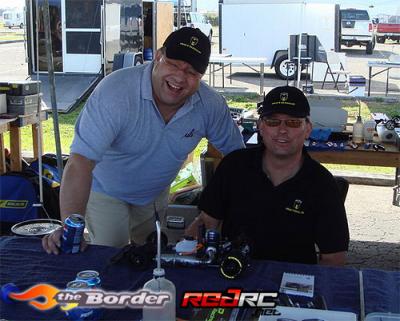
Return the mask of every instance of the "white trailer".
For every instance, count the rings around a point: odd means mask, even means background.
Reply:
[[[304,33],[317,36],[320,42],[326,51],[332,50],[339,51],[340,45],[339,41],[340,29],[339,6],[334,4],[328,4],[308,3],[301,1],[235,0],[221,0],[219,6],[220,25],[219,36],[219,47],[220,53],[228,53],[234,56],[249,57],[265,57],[268,66],[274,69],[278,77],[285,79],[287,73],[290,80],[296,76],[297,68],[294,63],[287,67],[288,59],[289,36]]]
[[[24,22],[24,15],[22,10],[8,10],[3,12],[3,18],[4,26],[9,28],[16,27],[23,28],[25,23]]]

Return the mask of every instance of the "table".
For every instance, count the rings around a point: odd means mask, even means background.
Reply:
[[[322,163],[338,164],[361,165],[373,166],[394,167],[396,168],[395,177],[395,184],[396,188],[394,189],[392,205],[398,204],[396,200],[398,191],[395,189],[400,188],[400,152],[395,145],[389,144],[381,144],[385,146],[385,151],[374,151],[372,148],[366,149],[362,146],[354,150],[348,147],[343,151],[309,151],[311,157]]]
[[[38,157],[38,151],[39,137],[41,138],[43,136],[38,134],[39,123],[39,119],[36,114],[31,114],[29,115],[21,115],[17,116],[7,119],[0,119],[0,174],[6,172],[6,165],[4,149],[4,141],[3,134],[6,132],[10,132],[10,159],[11,163],[10,166],[12,171],[22,171],[21,137],[21,128],[28,125],[32,125],[32,134],[34,158],[37,159]],[[47,120],[47,112],[43,110],[40,114],[40,121]]]
[[[368,87],[368,97],[370,96],[371,84],[371,79],[375,76],[380,74],[386,71],[387,72],[386,83],[385,95],[387,96],[388,92],[389,72],[390,68],[400,68],[400,63],[394,63],[387,61],[368,61],[369,72]],[[384,68],[384,69],[373,74],[372,73],[372,68],[375,67],[380,68]]]
[[[57,256],[45,254],[41,246],[41,240],[37,238],[15,237],[1,237],[0,242],[1,267],[0,272],[0,284],[11,282],[15,283],[20,289],[24,290],[38,283],[48,283],[60,289],[65,288],[66,283],[74,279],[77,272],[88,269],[97,270],[100,274],[103,289],[107,291],[134,291],[142,287],[152,276],[152,270],[139,271],[135,270],[127,263],[108,265],[110,258],[121,250],[104,246],[90,246],[85,252],[71,255],[63,254]],[[310,274],[315,275],[315,293],[324,296],[328,307],[332,310],[345,311],[360,314],[359,277],[359,271],[353,268],[341,268],[268,261],[253,261],[244,275],[239,280],[227,280],[220,277],[216,269],[212,268],[166,268],[166,277],[175,283],[177,291],[177,305],[181,302],[183,291],[224,291],[228,288],[238,287],[248,291],[278,291],[283,272]],[[369,270],[364,273],[364,289],[366,313],[375,312],[400,312],[400,295],[398,291],[400,284],[400,272],[392,272]],[[44,312],[38,311],[31,307],[25,302],[19,302],[13,305],[0,302],[0,317],[9,320],[57,320],[66,319],[63,313],[58,307]],[[139,320],[141,316],[141,310],[125,309],[106,309],[103,315],[103,320]],[[177,308],[177,316],[188,319],[191,313],[187,309]]]
[[[400,152],[394,144],[381,144],[385,147],[385,151],[376,151],[371,148],[370,149],[366,149],[362,146],[356,149],[352,149],[348,147],[344,150],[340,151],[336,150],[314,151],[308,151],[311,157],[322,163],[339,164],[360,165],[375,166],[392,167],[396,168],[395,179],[395,184],[396,188],[400,188]],[[209,143],[207,150],[207,157],[215,158],[214,167],[215,169],[223,155],[210,144]],[[393,204],[394,206],[398,192],[394,189],[393,200]]]
[[[214,55],[210,56],[209,65],[210,75],[209,77],[210,81],[210,85],[215,86],[215,72],[222,69],[222,87],[224,87],[224,68],[229,65],[230,68],[230,74],[232,74],[232,64],[241,64],[246,66],[260,74],[260,95],[262,95],[264,91],[264,67],[267,62],[267,57],[243,57],[227,56],[223,55]],[[261,70],[257,70],[251,66],[254,65],[259,65]],[[216,70],[214,65],[222,65],[222,67]],[[211,81],[211,74],[212,76],[212,84]]]

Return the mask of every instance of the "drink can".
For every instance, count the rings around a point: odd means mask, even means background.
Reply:
[[[76,277],[76,280],[80,281],[84,281],[88,284],[90,288],[96,288],[100,287],[101,283],[101,280],[97,271],[91,270],[86,270],[79,272]]]
[[[100,309],[92,308],[85,308],[77,306],[77,307],[70,309],[65,312],[69,320],[75,321],[94,320],[98,320],[100,316]],[[83,291],[87,291],[91,289],[87,282],[80,280],[69,281],[66,288],[67,291],[76,292]]]
[[[66,290],[69,291],[77,292],[83,290],[89,290],[89,286],[87,283],[87,282],[80,280],[74,280],[67,283],[67,286]]]
[[[78,214],[73,214],[66,218],[63,228],[63,232],[61,240],[61,251],[65,253],[78,253],[80,249],[80,243],[81,243],[85,226],[85,222],[84,217]]]

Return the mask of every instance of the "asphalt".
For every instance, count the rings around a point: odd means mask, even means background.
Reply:
[[[371,268],[400,271],[400,208],[392,205],[393,191],[393,181],[390,176],[385,177],[380,175],[375,177],[368,175],[364,179],[362,174],[336,172],[341,176],[346,176],[351,183],[345,204],[349,225],[351,238],[348,256],[348,266],[359,268]],[[0,80],[27,79],[27,65],[25,61],[25,52],[23,43],[16,43],[0,44]],[[216,89],[226,94],[232,92],[240,94],[245,93],[259,93],[259,79],[256,73],[246,73],[242,75],[234,71],[233,84],[229,84],[229,77],[225,82],[229,87]],[[380,59],[391,51],[383,46],[381,51],[377,50],[374,57],[365,57],[358,53],[348,59],[354,62],[354,66],[362,66],[360,73],[366,73],[365,64],[367,58]],[[373,96],[380,100],[384,90],[385,79],[383,75],[379,75],[373,84],[375,89]],[[400,100],[400,81],[394,79],[391,83],[388,99],[395,101]],[[283,85],[283,81],[277,79],[269,70],[266,76],[266,91],[276,86]],[[339,93],[333,88],[323,89],[323,94],[346,98],[346,94]],[[400,51],[400,45],[394,48]],[[208,80],[207,74],[203,79]],[[388,186],[376,186],[378,185],[390,185]]]

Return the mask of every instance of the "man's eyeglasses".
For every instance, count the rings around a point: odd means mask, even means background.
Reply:
[[[283,121],[287,127],[292,128],[300,128],[303,123],[303,119],[285,119],[285,120],[269,118],[263,117],[262,120],[265,125],[269,127],[276,127],[280,126]]]
[[[164,56],[162,56],[160,60],[162,62],[170,69],[174,71],[181,71],[188,77],[194,79],[201,79],[202,75],[202,74],[196,71],[193,67],[189,66],[185,68],[180,67],[178,64],[170,60]]]

